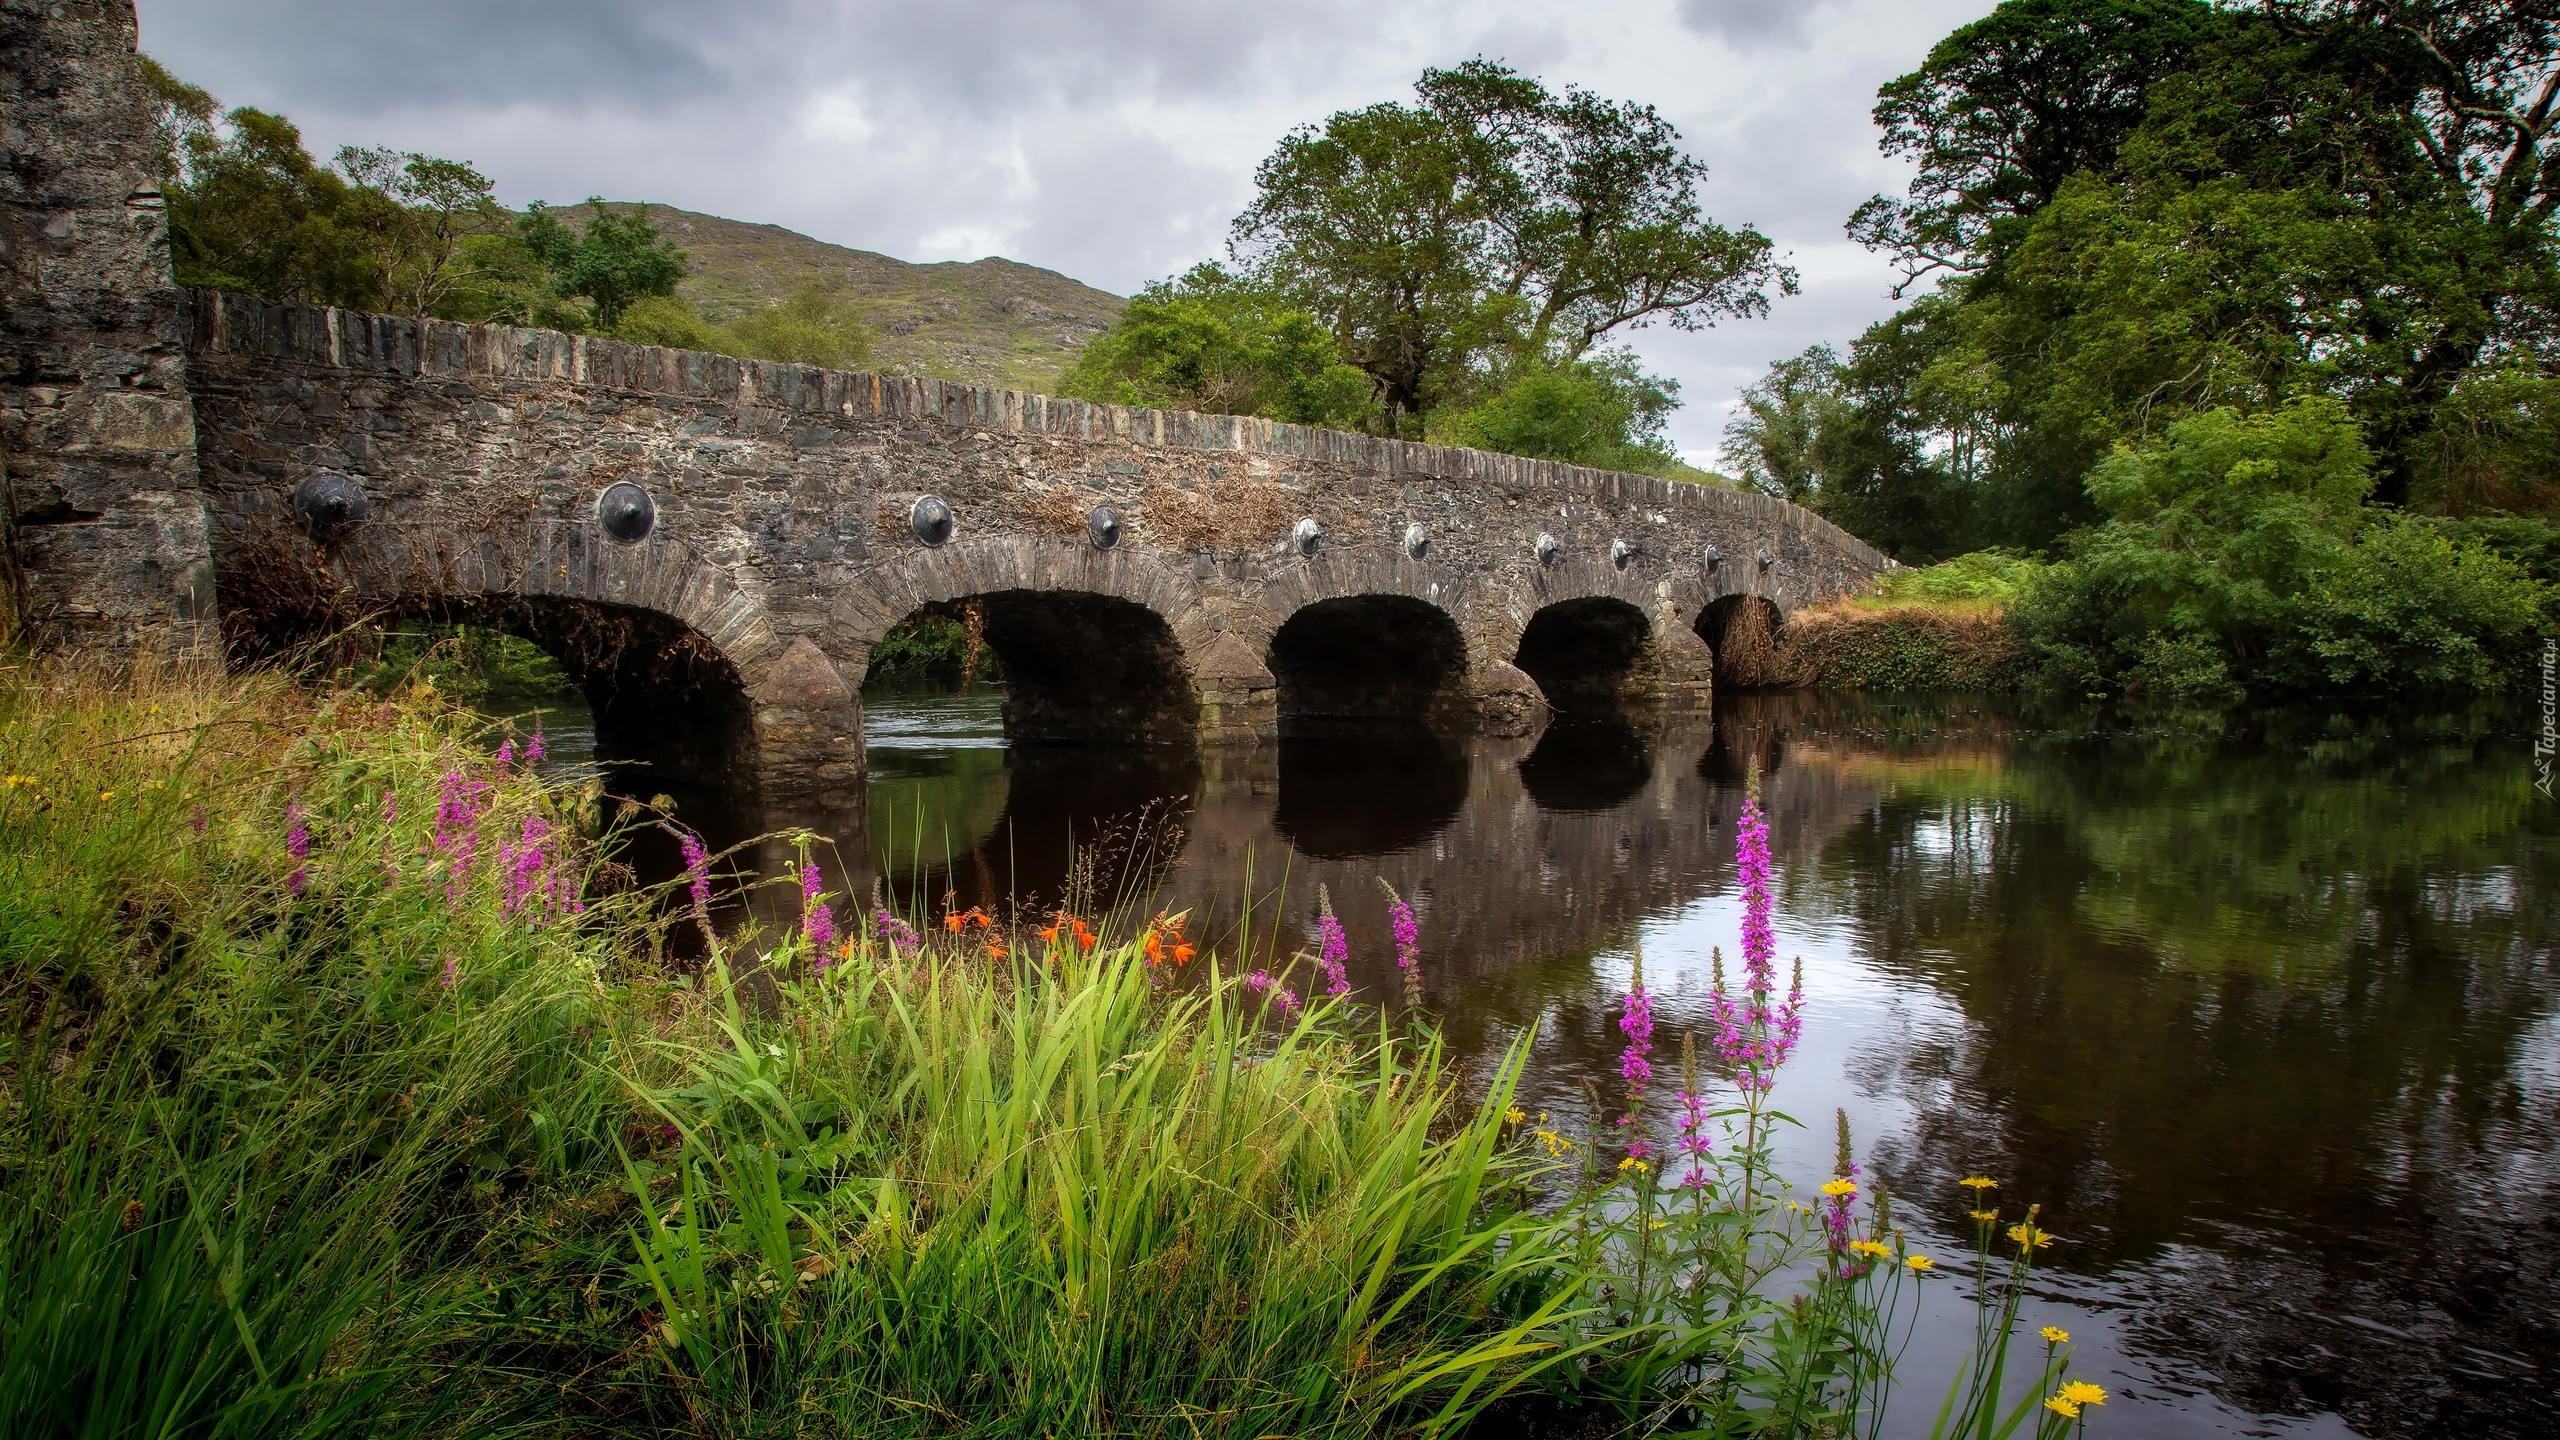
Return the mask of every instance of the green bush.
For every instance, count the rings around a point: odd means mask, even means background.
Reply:
[[[2050,569],[2046,562],[2014,551],[1995,548],[1961,555],[1931,566],[1899,568],[1880,577],[1877,594],[1880,602],[1983,602],[2003,607],[2018,602]]]
[[[2120,447],[2089,477],[2089,489],[2110,519],[2074,539],[2068,558],[2027,589],[2013,613],[2047,687],[2078,693],[2133,693],[2169,699],[2234,695],[2355,695],[2488,690],[2503,682],[2552,603],[2552,589],[2498,549],[2441,525],[2366,506],[2371,464],[2352,416],[2335,400],[2311,397],[2259,415],[2222,409],[2171,424],[2160,443]]]

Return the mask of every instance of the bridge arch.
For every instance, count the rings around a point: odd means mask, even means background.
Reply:
[[[679,541],[661,536],[631,546],[610,542],[582,522],[536,521],[520,527],[476,524],[454,517],[371,523],[342,544],[316,546],[279,522],[261,540],[234,545],[221,574],[224,627],[234,653],[247,657],[317,640],[368,619],[402,615],[490,624],[529,639],[554,656],[586,694],[596,718],[600,755],[641,761],[673,777],[767,793],[804,793],[860,774],[859,727],[852,691],[821,650],[805,637],[784,637],[760,604]]]
[[[1217,668],[1216,634],[1187,570],[1137,549],[1096,550],[1087,543],[1029,537],[996,538],[912,552],[870,572],[867,585],[851,587],[835,603],[836,638],[858,675],[867,671],[871,652],[889,629],[923,607],[968,605],[1007,676],[1005,722],[1008,735],[1021,740],[1135,740],[1161,744],[1189,743],[1200,733],[1204,709],[1200,673]]]
[[[1498,636],[1514,666],[1535,684],[1549,706],[1559,713],[1680,712],[1707,708],[1712,698],[1712,657],[1681,619],[1683,594],[1679,580],[1656,561],[1637,554],[1626,561],[1569,559],[1542,568],[1528,583],[1512,588],[1494,609],[1503,623]]]
[[[1736,590],[1711,600],[1699,612],[1692,629],[1712,652],[1715,683],[1736,690],[1783,684],[1787,681],[1777,668],[1776,642],[1787,612],[1777,598],[1751,591]]]
[[[1402,554],[1357,550],[1321,553],[1273,574],[1256,596],[1270,627],[1264,649],[1276,687],[1276,713],[1285,719],[1408,719],[1447,729],[1480,727],[1498,735],[1518,735],[1541,723],[1547,706],[1532,682],[1509,663],[1510,644],[1488,642],[1481,588],[1464,571]]]

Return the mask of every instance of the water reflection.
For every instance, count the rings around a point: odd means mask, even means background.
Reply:
[[[1276,747],[1276,798],[1271,809],[1275,834],[1312,860],[1353,859],[1403,850],[1425,842],[1455,822],[1470,793],[1466,743],[1418,724],[1379,723],[1296,728],[1283,733]]]
[[[2112,1388],[2108,1433],[2522,1434],[2535,1430],[2560,1349],[2547,1302],[2560,1268],[2560,864],[2519,729],[2478,715],[2389,722],[2300,715],[2129,726],[1963,701],[1888,704],[1791,694],[1727,702],[1708,724],[1643,728],[1605,717],[1559,722],[1532,747],[1385,731],[1293,734],[1274,750],[1198,763],[1166,751],[1006,750],[993,698],[875,697],[867,832],[846,850],[902,891],[981,904],[1011,892],[1062,893],[1074,843],[1158,819],[1156,861],[1113,872],[1229,938],[1254,876],[1255,934],[1288,950],[1308,942],[1317,884],[1328,887],[1352,937],[1355,980],[1373,997],[1396,989],[1380,876],[1417,905],[1431,1008],[1478,1068],[1535,1025],[1531,1104],[1576,1116],[1587,1083],[1614,1085],[1617,999],[1640,943],[1663,1036],[1701,1025],[1711,947],[1735,943],[1730,825],[1748,767],[1761,767],[1779,857],[1781,954],[1804,956],[1810,1000],[1806,1042],[1779,1095],[1809,1126],[1785,1158],[1806,1179],[1826,1169],[1830,1109],[1845,1108],[1919,1243],[1952,1258],[1962,1226],[1956,1176],[1987,1169],[2066,1237],[2035,1313],[2081,1335],[2084,1371]],[[1923,1430],[1950,1352],[1930,1333],[1909,1358],[1929,1393],[1900,1417]]]

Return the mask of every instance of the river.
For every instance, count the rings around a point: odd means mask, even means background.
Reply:
[[[1256,946],[1308,944],[1319,885],[1344,917],[1365,994],[1395,993],[1382,878],[1412,900],[1421,919],[1427,1003],[1478,1071],[1535,1026],[1528,1106],[1576,1117],[1587,1081],[1615,1087],[1618,1004],[1640,949],[1662,1039],[1700,1027],[1712,946],[1737,947],[1732,825],[1754,761],[1773,817],[1780,955],[1804,960],[1806,1035],[1776,1094],[1804,1122],[1783,1160],[1807,1184],[1828,1173],[1833,1108],[1847,1110],[1864,1164],[1891,1184],[1915,1245],[1955,1263],[1966,1249],[1962,1175],[1986,1173],[2059,1236],[2025,1319],[2074,1333],[2078,1375],[2111,1391],[2091,1430],[2108,1436],[2545,1434],[2560,1357],[2560,848],[2560,810],[2537,793],[2522,725],[2483,714],[2359,718],[2289,712],[2151,721],[2026,715],[2003,702],[1785,695],[1728,698],[1709,725],[1560,720],[1532,745],[1371,730],[1295,736],[1252,756],[1197,763],[1158,751],[1007,747],[994,693],[868,696],[869,823],[844,867],[929,908],[1120,891],[1150,908],[1187,909],[1230,956],[1248,899]],[[1925,1433],[1966,1325],[1922,1325],[1892,1433]],[[1929,1288],[1942,1318],[1968,1315],[1959,1274]],[[1072,855],[1105,854],[1077,887]]]

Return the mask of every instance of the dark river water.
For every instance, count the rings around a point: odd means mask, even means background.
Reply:
[[[1007,747],[994,694],[869,696],[868,834],[846,834],[848,880],[940,908],[1067,892],[1071,855],[1100,845],[1087,887],[1145,893],[1147,908],[1193,909],[1229,956],[1248,897],[1255,946],[1309,944],[1319,884],[1346,921],[1364,994],[1396,992],[1381,876],[1412,900],[1421,918],[1428,1004],[1479,1070],[1534,1025],[1529,1107],[1578,1116],[1586,1079],[1615,1090],[1616,1008],[1640,946],[1661,1040],[1700,1027],[1711,947],[1738,948],[1732,829],[1749,761],[1763,767],[1777,863],[1780,954],[1804,959],[1806,1035],[1776,1094],[1806,1125],[1783,1159],[1802,1181],[1828,1174],[1832,1109],[1848,1111],[1863,1162],[1890,1181],[1915,1244],[1951,1262],[1966,1250],[1962,1175],[1987,1172],[2061,1238],[2025,1319],[2074,1332],[2078,1373],[2111,1391],[2091,1430],[2103,1435],[2549,1435],[2560,1360],[2560,809],[2537,793],[2522,722],[2477,714],[2383,720],[2284,713],[2136,724],[2080,716],[2030,721],[1993,702],[1781,695],[1730,698],[1710,726],[1559,721],[1532,745],[1365,730],[1295,737],[1249,757],[1198,763],[1159,752]],[[1893,1432],[1925,1433],[1967,1327],[1922,1325]],[[1951,1320],[1969,1310],[1953,1277],[1929,1288]]]

